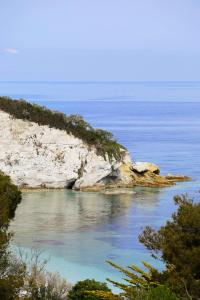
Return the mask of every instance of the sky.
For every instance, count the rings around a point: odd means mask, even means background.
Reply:
[[[0,81],[18,81],[23,80],[32,81],[102,81],[183,81],[187,80],[196,81],[200,80],[200,0],[195,0],[0,0]]]

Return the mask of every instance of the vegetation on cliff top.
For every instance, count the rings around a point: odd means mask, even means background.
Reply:
[[[34,122],[40,125],[47,125],[50,127],[62,130],[64,130],[69,134],[81,139],[89,146],[95,146],[98,155],[101,155],[105,158],[107,154],[110,160],[113,156],[117,160],[121,160],[124,154],[122,150],[124,147],[116,142],[111,132],[99,129],[95,129],[80,116],[78,115],[70,115],[68,116],[63,113],[58,112],[50,110],[44,107],[34,104],[32,104],[24,100],[13,100],[7,97],[0,97],[0,110],[8,113],[14,117],[18,119],[26,120],[32,122]]]

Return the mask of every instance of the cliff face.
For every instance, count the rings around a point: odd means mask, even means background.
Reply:
[[[81,129],[81,133],[77,131],[78,127],[70,126],[70,132],[64,129],[70,124],[65,120],[65,116],[34,106],[25,102],[12,102],[12,100],[1,98],[0,103],[4,107],[0,108],[0,170],[11,177],[12,181],[20,187],[29,188],[71,188],[79,190],[84,189],[88,189],[97,190],[106,187],[132,187],[137,185],[144,186],[165,186],[173,184],[175,181],[188,180],[188,177],[177,175],[160,176],[160,172],[159,167],[151,163],[144,162],[132,163],[131,159],[127,151],[118,144],[109,139],[109,133],[102,131],[95,131],[90,127],[88,132],[87,125],[81,118],[84,123]],[[25,118],[27,117],[31,118],[32,122]],[[98,151],[100,145],[101,155]],[[41,123],[38,125],[37,119]],[[51,124],[51,127],[45,124]]]
[[[44,187],[55,188],[72,187],[78,189],[93,186],[99,183],[103,185],[111,180],[120,178],[120,168],[123,163],[131,163],[131,159],[126,152],[124,157],[121,161],[105,159],[101,156],[97,155],[94,147],[86,145],[82,140],[71,135],[62,130],[39,125],[35,123],[14,118],[9,114],[0,110],[0,168],[5,174],[9,175],[14,183],[21,187],[28,187],[35,188]]]

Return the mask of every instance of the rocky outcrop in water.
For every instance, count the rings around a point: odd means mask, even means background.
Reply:
[[[63,130],[50,127],[47,125],[38,125],[37,123],[15,118],[7,112],[0,110],[0,170],[11,177],[12,181],[21,188],[71,188],[79,190],[84,189],[91,189],[96,190],[108,187],[131,187],[136,185],[153,186],[164,186],[172,184],[176,179],[172,175],[164,177],[159,175],[159,168],[153,164],[147,163],[133,163],[128,153],[125,149],[121,148],[122,155],[120,159],[112,158],[98,154],[95,146],[88,146],[83,140],[72,135]],[[181,180],[188,179],[184,176]]]
[[[187,181],[192,179],[188,176],[180,175],[174,175],[170,174],[161,176],[159,168],[155,165],[151,163],[147,162],[139,162],[139,167],[136,171],[136,166],[138,166],[138,162],[122,162],[119,168],[118,168],[116,176],[110,177],[109,176],[110,180],[105,181],[105,178],[92,187],[84,189],[90,191],[96,190],[100,190],[106,188],[115,190],[116,188],[121,189],[123,193],[125,188],[131,188],[135,186],[152,187],[164,187],[174,185],[178,181]],[[146,168],[141,168],[143,164]]]

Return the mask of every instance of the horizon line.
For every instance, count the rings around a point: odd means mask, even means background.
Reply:
[[[105,83],[200,83],[200,80],[0,80],[0,83],[73,83],[83,83],[88,84],[103,83],[107,84]]]

